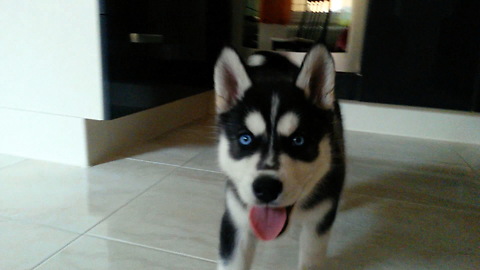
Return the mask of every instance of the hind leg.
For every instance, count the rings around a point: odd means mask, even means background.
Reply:
[[[325,263],[330,231],[332,225],[336,214],[336,207],[329,203],[323,203],[323,205],[319,205],[315,211],[323,214],[314,216],[321,216],[320,221],[308,220],[304,222],[300,236],[299,270],[318,270],[323,269]]]
[[[219,270],[246,270],[250,269],[255,250],[256,240],[249,227],[247,211],[231,194],[233,193],[227,192],[227,208],[222,219],[220,237],[220,261],[217,268]]]

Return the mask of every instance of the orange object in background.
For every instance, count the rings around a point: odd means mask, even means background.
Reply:
[[[260,22],[270,24],[280,24],[285,25],[290,22],[291,14],[291,0],[261,0],[260,7]]]

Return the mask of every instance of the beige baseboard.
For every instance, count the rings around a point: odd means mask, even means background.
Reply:
[[[106,121],[86,120],[86,130],[88,145],[88,165],[94,165],[109,160],[116,154],[123,151],[127,148],[155,138],[168,131],[179,127],[195,120],[205,117],[209,112],[213,98],[212,91],[186,98],[158,107],[117,119]]]

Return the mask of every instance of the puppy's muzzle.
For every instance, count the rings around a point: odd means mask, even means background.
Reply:
[[[256,198],[263,203],[268,203],[273,201],[277,199],[283,189],[283,184],[277,179],[273,177],[269,176],[260,176],[252,183],[253,192]]]

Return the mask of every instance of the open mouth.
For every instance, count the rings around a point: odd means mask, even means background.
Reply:
[[[285,207],[278,207],[258,206],[254,206],[250,209],[249,216],[250,225],[256,237],[264,241],[269,241],[275,239],[281,235],[285,230],[288,226],[289,218],[293,205]]]

